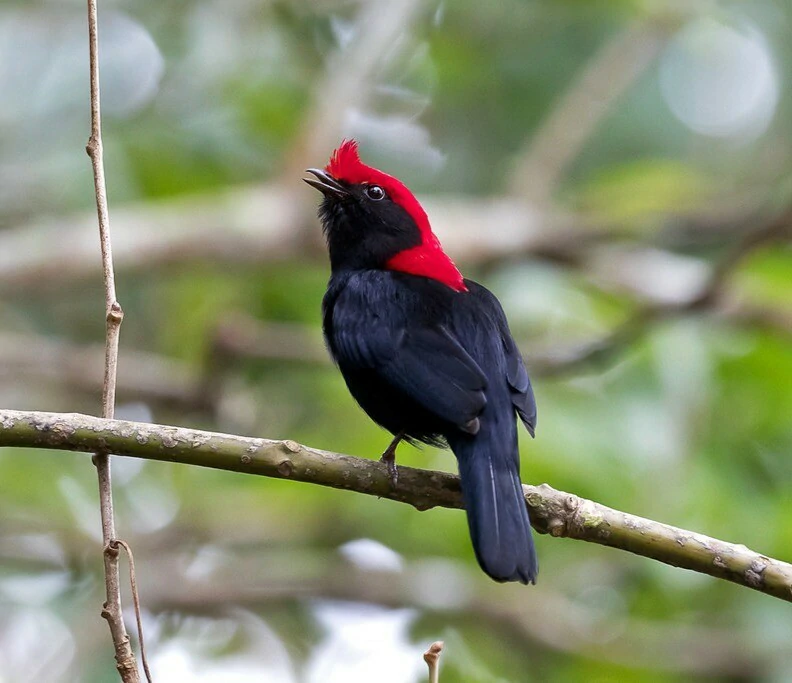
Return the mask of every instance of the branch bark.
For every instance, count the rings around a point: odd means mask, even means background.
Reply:
[[[101,125],[98,39],[98,16],[97,0],[88,0],[91,132],[86,148],[92,164],[97,208],[105,298],[106,333],[104,373],[102,397],[102,414],[104,418],[112,418],[114,414],[120,329],[124,313],[116,296],[103,156]],[[99,444],[95,449],[94,462],[98,476],[103,539],[106,598],[102,613],[108,623],[114,645],[117,670],[125,683],[139,683],[137,664],[124,623],[121,603],[118,543],[115,530],[109,452]]]
[[[168,462],[174,462],[298,481],[363,493],[410,504],[420,510],[436,507],[462,508],[462,500],[457,476],[447,473],[400,467],[399,486],[393,491],[385,465],[379,462],[310,448],[289,440],[280,441],[231,435],[167,426],[103,419],[76,414],[0,410],[0,446],[17,446],[89,452],[102,449],[121,455]],[[792,565],[760,554],[745,547],[619,511],[543,484],[523,487],[534,527],[538,532],[601,544],[733,582],[787,601],[792,601]]]

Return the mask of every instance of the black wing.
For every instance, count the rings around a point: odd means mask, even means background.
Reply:
[[[520,352],[507,329],[507,333],[502,338],[507,361],[507,380],[511,389],[512,401],[516,411],[530,434],[534,438],[537,420],[537,408],[530,380]]]
[[[487,289],[476,282],[465,280],[471,295],[480,301],[480,309],[488,312],[497,327],[501,340],[505,361],[506,379],[510,389],[512,405],[532,437],[534,436],[537,422],[537,409],[534,395],[530,380],[521,354],[512,337],[505,314],[498,299]]]

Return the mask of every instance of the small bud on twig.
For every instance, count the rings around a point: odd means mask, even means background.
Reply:
[[[428,666],[429,672],[429,683],[438,683],[439,679],[439,661],[444,645],[444,641],[435,641],[424,654],[423,657]]]

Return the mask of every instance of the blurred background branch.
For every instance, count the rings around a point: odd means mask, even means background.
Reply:
[[[788,208],[758,226],[745,227],[725,248],[725,254],[711,266],[705,266],[708,272],[702,284],[695,283],[687,293],[677,295],[673,301],[656,303],[650,299],[602,338],[550,351],[531,349],[523,343],[532,372],[539,377],[573,372],[584,366],[615,362],[618,353],[648,331],[654,325],[673,317],[705,312],[716,315],[734,324],[750,327],[758,325],[786,336],[792,336],[792,321],[780,311],[775,312],[740,301],[729,291],[729,278],[754,251],[768,244],[788,241],[792,233],[792,213]],[[260,321],[238,312],[220,321],[210,338],[209,354],[202,372],[196,372],[176,359],[132,350],[126,352],[122,385],[127,400],[143,400],[179,406],[186,410],[212,410],[224,374],[238,363],[248,361],[292,361],[327,364],[329,359],[315,327],[292,323]],[[8,375],[62,385],[67,388],[88,392],[103,385],[98,363],[103,347],[79,347],[35,336],[7,335],[0,338],[0,368]],[[538,248],[551,251],[558,258],[558,249],[571,247],[562,236],[552,248],[546,243]],[[628,286],[638,298],[644,284],[634,283]],[[574,259],[572,267],[586,269],[585,265]],[[630,277],[625,274],[620,284],[629,283]],[[572,259],[568,250],[562,262]]]
[[[681,19],[648,12],[619,30],[590,60],[568,89],[556,102],[538,130],[534,132],[522,151],[518,153],[515,168],[509,182],[509,193],[540,206],[547,206],[555,189],[588,140],[616,101],[655,60]]]
[[[311,233],[315,236],[308,251],[301,237],[308,229],[307,218],[294,213],[294,205],[277,185],[235,190],[216,196],[181,199],[134,208],[121,208],[114,213],[115,257],[118,270],[148,271],[209,260],[226,265],[263,265],[302,256],[318,260],[323,257],[314,221],[310,219]],[[541,213],[520,202],[501,197],[479,201],[461,197],[427,197],[423,202],[432,218],[433,228],[456,259],[467,265],[501,263],[508,258],[532,256],[560,264],[591,269],[596,277],[598,269],[625,270],[647,245],[626,238],[621,226],[598,226],[583,215]],[[94,228],[89,215],[49,219],[0,232],[0,288],[38,287],[90,278],[99,268],[91,250]],[[674,217],[676,226],[655,249],[676,249],[683,238],[689,247],[691,235],[709,241],[740,240],[744,234],[753,232],[758,210],[742,209],[747,214],[736,226],[734,215],[729,222],[720,222],[721,207],[712,206],[710,216],[704,211],[688,218],[688,230],[680,230],[680,217]],[[498,224],[497,234],[482,232],[481,225]],[[64,263],[57,259],[67,244],[70,258]],[[598,265],[600,253],[608,254],[609,263]]]

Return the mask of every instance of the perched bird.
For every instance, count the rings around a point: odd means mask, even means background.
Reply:
[[[537,560],[520,479],[516,415],[534,436],[537,409],[529,378],[498,299],[484,287],[463,277],[432,231],[427,215],[412,193],[398,179],[360,162],[356,141],[347,140],[334,152],[325,170],[307,169],[313,177],[303,180],[324,194],[319,213],[329,250],[331,275],[323,303],[323,328],[327,345],[354,398],[374,421],[396,436],[382,457],[396,486],[395,449],[400,440],[450,447],[456,456],[472,542],[477,559],[484,572],[497,581],[536,582]]]

